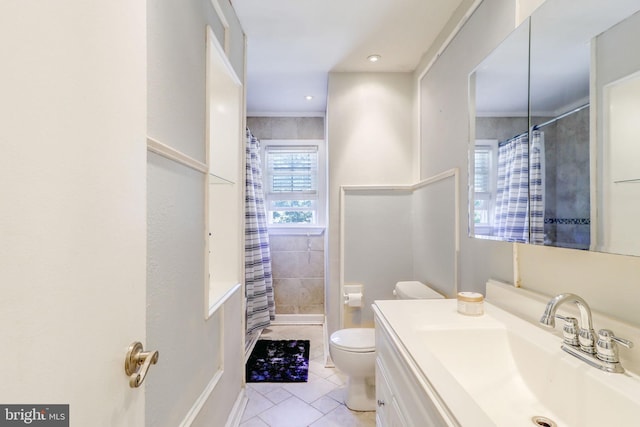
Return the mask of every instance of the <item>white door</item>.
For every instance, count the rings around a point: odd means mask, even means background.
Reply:
[[[70,404],[70,426],[144,426],[144,387],[132,389],[123,370],[126,349],[133,340],[145,344],[146,140],[145,2],[122,0],[90,2],[83,0],[3,0],[0,4],[0,404]]]

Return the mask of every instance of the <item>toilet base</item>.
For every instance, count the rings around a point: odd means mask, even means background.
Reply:
[[[350,409],[356,411],[376,411],[375,390],[375,381],[374,377],[364,378],[354,378],[350,377],[347,384],[344,403]]]

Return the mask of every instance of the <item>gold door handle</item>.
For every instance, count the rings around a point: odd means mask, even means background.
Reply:
[[[125,372],[129,377],[129,383],[130,387],[135,388],[139,387],[143,383],[151,364],[156,364],[159,357],[158,351],[148,352],[150,351],[144,352],[142,344],[139,342],[134,342],[129,347],[125,359]]]

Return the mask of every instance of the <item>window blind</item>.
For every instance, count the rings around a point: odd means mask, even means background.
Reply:
[[[491,192],[491,163],[492,151],[490,147],[476,147],[475,152],[475,159],[474,164],[475,168],[474,183],[474,188],[476,193]]]
[[[268,193],[275,194],[295,193],[302,194],[317,194],[317,186],[318,152],[315,146],[296,147],[288,146],[268,146],[266,152],[266,164],[268,180]]]

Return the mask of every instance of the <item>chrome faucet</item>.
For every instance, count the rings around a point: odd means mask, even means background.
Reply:
[[[541,318],[540,323],[550,328],[555,328],[556,311],[561,304],[565,302],[574,302],[578,307],[580,315],[580,326],[578,334],[578,339],[580,348],[584,353],[592,354],[596,354],[595,343],[595,332],[593,328],[592,317],[591,311],[586,301],[577,295],[569,293],[560,294],[553,298],[549,301]],[[561,316],[562,321],[568,319]]]
[[[597,368],[609,372],[620,373],[625,372],[619,361],[616,342],[628,348],[634,346],[631,341],[617,337],[611,331],[604,329],[599,331],[597,342],[593,327],[591,310],[585,300],[575,294],[565,293],[556,296],[549,301],[540,320],[541,325],[554,329],[556,317],[564,321],[562,349],[568,353]],[[580,328],[577,321],[574,317],[567,317],[556,314],[558,307],[566,302],[573,302],[578,306],[580,317]]]

